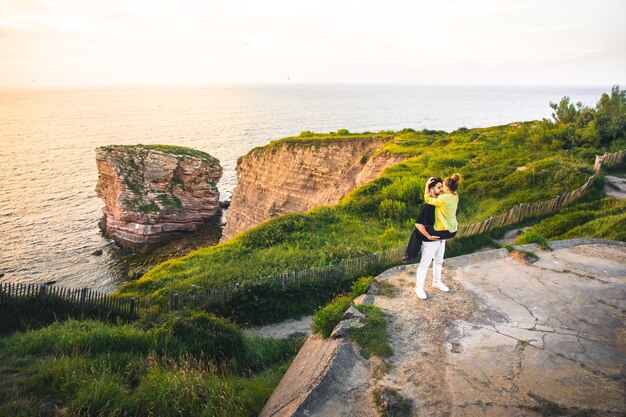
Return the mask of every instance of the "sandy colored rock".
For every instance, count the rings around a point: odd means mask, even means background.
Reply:
[[[361,357],[350,343],[340,339],[323,339],[316,334],[308,338],[285,375],[259,415],[260,417],[297,416],[354,416],[373,417],[377,415],[371,397],[369,383],[371,373],[369,363]]]
[[[392,390],[412,402],[412,414],[418,416],[540,416],[557,410],[563,415],[624,416],[626,408],[626,243],[590,239],[552,242],[553,251],[543,251],[532,245],[523,246],[525,250],[534,250],[540,259],[533,263],[520,263],[511,258],[506,250],[494,250],[445,260],[443,279],[450,289],[447,294],[431,287],[429,274],[425,289],[429,299],[419,301],[414,292],[416,265],[404,265],[390,269],[376,277],[396,289],[383,295],[370,293],[375,305],[387,313],[393,354],[383,367],[379,358],[371,358],[368,363],[336,361],[336,373],[344,375],[343,385],[353,387],[349,395],[343,391],[331,403],[324,397],[307,396],[307,409],[314,414],[285,413],[276,415],[366,415],[371,411],[372,390]],[[335,390],[341,385],[317,379],[318,389]],[[371,371],[368,383],[361,381],[367,368],[386,371]],[[330,363],[335,350],[318,363]],[[328,340],[320,343],[349,343],[344,340]],[[304,374],[305,370],[298,368],[291,375]],[[315,355],[310,344],[308,355]],[[281,382],[277,391],[287,386]],[[353,404],[362,401],[360,409]]]
[[[103,217],[99,224],[105,235],[113,239],[120,245],[141,252],[147,252],[159,245],[177,237],[182,233],[194,231],[204,223],[220,213],[217,184],[223,172],[218,160],[205,153],[186,148],[174,147],[136,145],[138,146],[109,146],[96,148],[96,160],[99,174],[96,194],[104,200]]]
[[[305,212],[315,207],[335,204],[353,189],[377,178],[386,168],[404,160],[406,156],[386,153],[374,153],[394,137],[373,137],[369,138],[330,140],[316,140],[294,143],[286,142],[255,149],[240,159],[237,165],[237,185],[233,192],[230,207],[226,214],[226,223],[221,242],[225,242],[239,233],[270,219],[284,214]]]

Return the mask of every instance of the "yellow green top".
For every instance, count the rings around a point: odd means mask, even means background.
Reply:
[[[424,197],[426,203],[435,206],[435,222],[434,229],[438,231],[445,230],[452,232],[456,232],[458,228],[458,225],[456,217],[456,213],[459,199],[457,195],[444,193],[435,198],[430,197],[427,193]]]

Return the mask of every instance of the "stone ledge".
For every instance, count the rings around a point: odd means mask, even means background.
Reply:
[[[369,385],[370,375],[370,368],[369,363],[359,356],[350,342],[340,339],[324,339],[317,335],[312,335],[307,340],[258,417],[299,416],[319,416],[330,415],[333,405],[340,403],[344,405],[350,402],[360,403],[359,397],[366,397]]]

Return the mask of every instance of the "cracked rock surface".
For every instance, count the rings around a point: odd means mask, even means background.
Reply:
[[[393,353],[382,373],[372,371],[380,366],[380,358],[365,360],[342,339],[319,340],[315,335],[308,340],[263,411],[264,416],[302,415],[333,416],[378,415],[372,400],[372,390],[392,390],[412,402],[412,414],[416,416],[505,416],[586,415],[616,417],[626,415],[626,244],[588,239],[554,242],[552,251],[535,251],[540,260],[530,265],[518,262],[501,249],[448,259],[444,263],[443,279],[450,291],[445,293],[433,288],[431,270],[426,283],[427,300],[419,300],[414,293],[416,265],[405,265],[390,269],[377,277],[378,282],[386,281],[395,290],[377,291],[374,285],[367,297],[388,315],[388,326]]]
[[[450,407],[439,415],[470,416],[537,415],[538,397],[571,412],[585,410],[602,415],[622,415],[626,410],[625,366],[626,362],[626,247],[601,244],[592,244],[539,252],[539,262],[525,266],[507,257],[447,269],[453,284],[450,294],[436,293],[430,303],[436,303],[438,299],[458,296],[461,286],[476,303],[476,309],[465,317],[449,317],[441,360],[442,389],[449,393],[446,402]]]

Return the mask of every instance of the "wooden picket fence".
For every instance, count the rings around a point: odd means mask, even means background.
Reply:
[[[366,255],[355,259],[343,260],[327,267],[288,272],[271,276],[266,276],[227,285],[217,288],[202,289],[194,288],[189,292],[182,294],[170,294],[167,299],[155,300],[147,298],[121,298],[87,288],[76,289],[57,286],[4,282],[0,283],[0,306],[9,304],[18,299],[28,299],[44,301],[49,298],[53,298],[74,304],[83,313],[89,307],[99,308],[128,317],[136,317],[140,311],[152,306],[161,312],[205,305],[213,301],[227,300],[237,291],[253,286],[266,285],[280,285],[285,286],[305,281],[335,279],[342,276],[356,276],[373,273],[387,267],[400,264],[405,246],[384,252]],[[527,204],[523,203],[514,207],[502,215],[492,217],[484,221],[460,226],[457,237],[467,237],[482,234],[499,227],[518,223],[531,217],[553,213],[584,195],[591,187],[599,175],[602,168],[622,163],[624,159],[624,150],[596,157],[595,172],[582,186],[563,195],[547,201]]]
[[[195,289],[191,292],[170,294],[166,299],[156,300],[148,298],[128,298],[114,297],[107,293],[86,288],[74,289],[65,287],[41,284],[10,283],[8,282],[0,283],[0,306],[9,304],[18,299],[26,299],[42,301],[53,298],[73,304],[80,309],[81,314],[85,312],[87,308],[97,308],[117,314],[129,317],[136,317],[140,311],[153,306],[159,312],[206,305],[211,302],[228,300],[235,292],[248,287],[263,285],[280,285],[285,286],[305,281],[336,279],[343,276],[356,276],[381,269],[399,263],[404,252],[404,248],[398,248],[386,252],[372,254],[349,260],[343,260],[327,267],[282,273],[277,275],[265,276],[219,287],[202,290]]]
[[[205,305],[212,300],[227,300],[236,292],[251,287],[267,285],[279,285],[283,287],[307,281],[335,280],[339,277],[351,276],[358,277],[376,273],[388,267],[399,264],[404,254],[405,247],[400,247],[385,252],[370,254],[354,259],[342,260],[336,264],[332,264],[326,267],[287,272],[270,276],[265,276],[230,284],[216,288],[204,290],[197,288],[188,293],[171,295],[170,307],[176,309],[182,307],[194,307]]]
[[[86,309],[95,308],[121,315],[132,317],[136,315],[139,308],[145,306],[145,302],[131,298],[124,299],[113,297],[109,294],[97,291],[87,288],[70,288],[52,285],[2,282],[0,284],[0,306],[9,305],[17,301],[29,300],[41,302],[43,305],[48,301],[60,301],[68,305],[73,305],[78,308],[81,314],[85,313]]]
[[[588,192],[599,175],[603,167],[609,167],[623,162],[625,150],[623,150],[613,153],[606,153],[600,156],[596,156],[594,167],[595,173],[580,187],[565,194],[546,201],[531,203],[523,203],[515,206],[505,213],[500,215],[491,217],[483,221],[467,225],[460,225],[457,235],[459,237],[467,237],[477,235],[488,232],[496,228],[508,225],[519,223],[524,220],[532,217],[545,215],[557,212],[562,207],[570,204]]]

